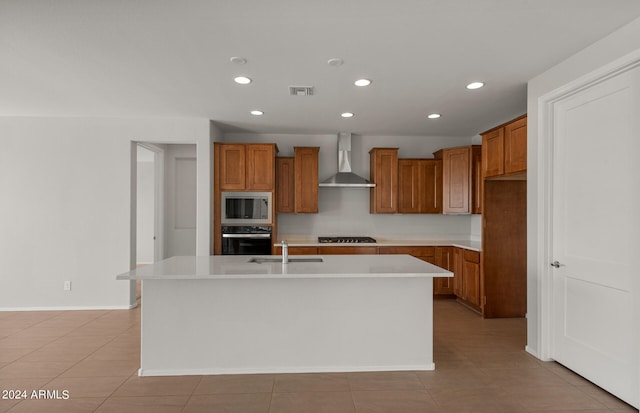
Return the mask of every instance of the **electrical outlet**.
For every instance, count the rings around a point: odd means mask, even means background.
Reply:
[[[64,282],[64,290],[67,291],[71,291],[71,281],[68,280]]]

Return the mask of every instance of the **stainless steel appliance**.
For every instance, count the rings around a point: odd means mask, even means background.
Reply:
[[[271,255],[272,247],[272,228],[268,226],[221,226],[222,238],[222,255]]]
[[[351,141],[352,137],[351,133],[343,132],[338,134],[338,172],[333,176],[318,184],[321,187],[374,187],[377,186],[364,178],[352,172],[351,151]]]
[[[318,242],[321,243],[376,243],[376,240],[370,237],[354,236],[338,236],[334,237],[318,237]]]
[[[263,225],[272,223],[272,213],[273,205],[271,192],[221,192],[221,225]]]

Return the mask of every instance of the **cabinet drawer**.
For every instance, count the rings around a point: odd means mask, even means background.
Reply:
[[[379,247],[378,251],[380,255],[381,254],[406,254],[411,255],[415,257],[430,257],[435,256],[435,247],[427,246],[387,246],[385,247]]]
[[[318,252],[320,255],[327,254],[325,255],[340,254],[377,254],[377,247],[370,247],[336,246],[323,246],[318,248]]]
[[[316,247],[289,247],[288,249],[289,255],[317,255],[318,253],[318,248]],[[275,255],[281,255],[282,253],[282,248],[278,246],[279,247],[275,247]]]
[[[463,254],[464,260],[470,262],[475,263],[479,263],[480,261],[480,255],[477,251],[464,250]]]

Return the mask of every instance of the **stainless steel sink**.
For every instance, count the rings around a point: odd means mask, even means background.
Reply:
[[[282,256],[278,257],[255,257],[251,258],[248,262],[253,263],[275,263],[282,262]],[[288,260],[289,263],[304,262],[323,262],[323,257],[310,257],[304,258],[290,257]]]

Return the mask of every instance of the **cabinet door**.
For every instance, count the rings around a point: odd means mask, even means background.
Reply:
[[[482,161],[483,177],[489,177],[503,175],[505,171],[504,170],[504,128],[499,128],[482,135]]]
[[[276,162],[276,213],[291,213],[295,212],[295,203],[294,157],[277,157]]]
[[[246,189],[251,190],[255,190],[270,191],[274,189],[275,169],[275,149],[273,144],[248,144],[246,147]]]
[[[220,147],[220,190],[245,190],[245,172],[246,166],[245,149],[245,145],[241,144],[222,144]]]
[[[377,254],[377,247],[368,247],[346,246],[319,246],[318,249],[318,254],[322,255],[349,254],[368,254],[373,255]]]
[[[370,160],[371,164],[370,173],[370,180],[377,185],[370,190],[370,213],[397,213],[397,189],[398,181],[397,177],[398,167],[398,148],[375,148],[370,151]]]
[[[444,195],[443,204],[443,214],[451,213],[455,214],[464,213],[471,213],[471,206],[470,202],[471,194],[471,147],[463,147],[443,150],[443,191]]]
[[[504,131],[504,148],[505,152],[504,157],[504,172],[507,174],[526,171],[527,167],[527,117],[515,121],[505,126]]]
[[[480,294],[480,276],[479,253],[472,251],[465,251],[463,253],[463,272],[462,276],[463,286],[463,299],[469,303],[479,308],[481,307]]]
[[[295,213],[318,213],[318,147],[295,147]]]
[[[421,170],[419,161],[415,159],[398,159],[398,213],[420,213],[420,193],[423,191],[419,191],[422,180],[420,176]]]
[[[453,256],[451,247],[435,247],[435,260],[434,264],[440,267],[451,271],[453,267]],[[449,277],[436,277],[434,280],[434,294],[443,295],[449,295],[454,294],[453,278]]]
[[[421,188],[420,195],[421,203],[420,212],[425,213],[431,213],[438,214],[442,213],[443,184],[442,167],[442,160],[434,160],[426,159],[420,161],[420,190]]]
[[[453,280],[454,288],[454,294],[458,297],[463,298],[463,284],[462,280],[463,276],[463,260],[462,249],[458,248],[453,248],[453,262],[454,282]]]
[[[482,172],[482,152],[481,147],[474,146],[472,150],[472,214],[482,214],[482,196],[483,192],[482,187],[483,183]]]
[[[318,248],[316,247],[288,247],[288,254],[291,255],[317,255],[318,253]],[[274,252],[275,255],[282,255],[282,248],[280,247],[275,247]]]
[[[435,257],[435,247],[429,246],[381,246],[378,248],[379,254],[405,254],[410,255],[416,257]]]

